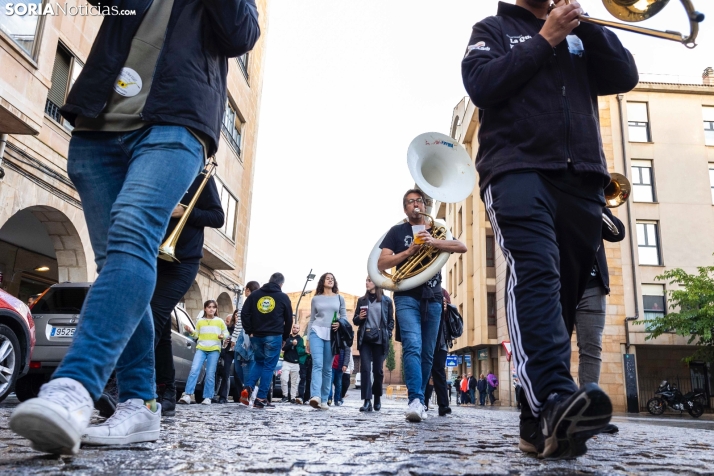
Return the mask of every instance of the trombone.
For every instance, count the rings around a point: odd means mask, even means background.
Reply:
[[[217,164],[213,158],[209,158],[210,161],[202,171],[200,175],[204,175],[204,178],[198,188],[174,229],[164,242],[160,245],[158,257],[161,259],[172,262],[179,262],[175,255],[175,250],[178,239],[192,211],[208,181],[215,171]]]
[[[614,172],[610,174],[611,176],[611,180],[604,190],[605,199],[607,208],[615,208],[620,206],[627,201],[631,193],[631,183],[624,175]],[[602,213],[602,217],[603,221],[609,229],[615,236],[619,235],[619,230],[611,219],[604,213]]]
[[[700,23],[704,20],[704,14],[695,10],[691,0],[680,0],[686,12],[690,26],[690,32],[688,36],[684,36],[680,32],[672,31],[662,31],[584,16],[579,17],[580,21],[655,37],[680,42],[690,49],[695,47]],[[604,6],[612,15],[625,22],[637,22],[645,20],[655,15],[667,5],[670,0],[603,0]],[[564,0],[566,4],[570,4],[570,0]]]

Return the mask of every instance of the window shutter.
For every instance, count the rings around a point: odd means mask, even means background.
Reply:
[[[57,106],[62,106],[65,100],[65,96],[69,78],[71,60],[71,56],[61,47],[57,49],[52,75],[52,84],[48,94],[48,100]]]

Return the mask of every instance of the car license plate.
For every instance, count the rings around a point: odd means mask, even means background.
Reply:
[[[73,337],[74,333],[75,333],[76,327],[53,327],[51,332],[50,337]]]

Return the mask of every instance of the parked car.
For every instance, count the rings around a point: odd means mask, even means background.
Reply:
[[[17,381],[15,391],[18,399],[22,401],[37,396],[41,385],[48,381],[65,355],[79,323],[81,308],[92,283],[66,283],[54,284],[45,291],[33,305],[32,316],[37,326],[37,341],[30,366],[29,373]],[[172,343],[178,396],[185,387],[191,367],[196,348],[195,340],[183,333],[184,324],[195,330],[193,320],[182,307],[177,306],[172,313]],[[202,371],[196,391],[196,397],[198,400],[202,393],[202,386],[205,370]]]
[[[0,401],[4,400],[13,390],[20,378],[28,373],[35,344],[35,325],[29,309],[23,302],[3,290],[0,290]]]

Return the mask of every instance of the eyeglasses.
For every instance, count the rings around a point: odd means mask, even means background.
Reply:
[[[407,205],[411,205],[415,203],[415,202],[418,204],[424,204],[424,200],[421,198],[417,198],[419,199],[410,199],[406,201]]]

